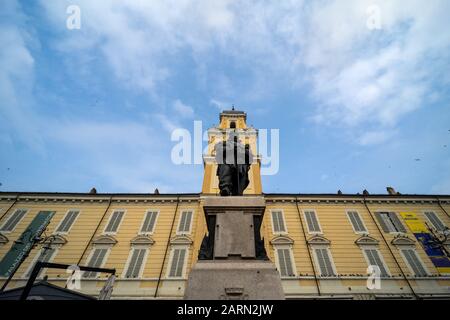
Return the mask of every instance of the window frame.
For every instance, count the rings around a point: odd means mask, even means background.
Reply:
[[[416,248],[414,247],[407,247],[405,248],[399,248],[399,250],[404,262],[411,273],[414,277],[426,277],[430,275],[431,274],[426,265],[420,256]],[[409,262],[404,252],[404,251],[408,250],[412,251],[425,272],[425,275],[417,275],[412,267]]]
[[[321,245],[313,245],[312,247],[315,265],[320,274],[319,275],[320,277],[325,278],[337,278],[338,274],[334,260],[334,259],[329,246]],[[319,249],[325,249],[327,252],[334,275],[323,275],[322,272],[316,250],[318,250]]]
[[[192,227],[194,219],[195,210],[193,209],[185,209],[181,210],[176,231],[176,235],[190,235],[192,231]],[[191,212],[191,218],[189,222],[189,230],[187,231],[180,231],[180,229],[183,213],[185,213],[186,212]]]
[[[21,277],[23,279],[29,279],[28,274],[32,272],[32,270],[34,267],[44,249],[42,246],[37,252]],[[52,262],[55,258],[59,251],[61,247],[61,245],[51,245],[51,248],[54,250],[50,258],[47,262]],[[38,275],[37,279],[43,279],[47,270],[48,269],[41,269],[41,271]],[[49,244],[44,244],[44,246],[48,245]]]
[[[283,209],[270,209],[271,223],[272,229],[272,233],[275,235],[286,235],[288,234],[288,230],[286,221],[284,211]],[[273,212],[280,212],[282,216],[284,231],[275,231],[273,217]]]
[[[384,269],[385,269],[387,274],[383,276],[384,275],[380,275],[381,278],[390,278],[392,275],[385,260],[378,247],[372,246],[368,245],[370,246],[362,246],[361,249],[363,253],[363,255],[367,263],[368,268],[371,265],[369,257],[367,255],[366,250],[375,250],[377,253],[380,260],[383,265]]]
[[[150,249],[149,246],[145,245],[132,245],[129,252],[128,257],[121,276],[121,279],[128,280],[137,280],[142,279],[143,274],[145,270],[145,266],[147,261]],[[137,277],[125,277],[128,272],[128,268],[130,267],[131,261],[133,255],[135,250],[145,250],[145,251],[142,263],[140,267],[139,272]]]
[[[145,211],[144,216],[140,225],[138,234],[141,235],[153,235],[155,231],[159,217],[160,213],[160,210],[158,209],[149,209]],[[149,214],[151,212],[156,212],[156,216],[154,224],[152,231],[142,231],[142,227],[143,228],[148,212]]]
[[[280,275],[281,279],[292,279],[298,277],[298,273],[297,270],[294,256],[292,248],[292,245],[274,245],[275,262],[278,271]],[[292,276],[286,275],[281,275],[280,259],[278,252],[278,250],[288,250],[289,252],[290,257],[291,261],[291,267],[293,271],[293,275]]]
[[[121,226],[125,218],[127,211],[126,209],[114,209],[112,213],[110,215],[107,222],[104,227],[103,232],[104,235],[116,235],[120,229]],[[118,225],[116,230],[114,231],[106,231],[106,230],[110,223],[114,215],[114,213],[122,211],[123,213],[121,220]]]
[[[303,218],[305,219],[305,223],[308,231],[308,234],[313,235],[323,235],[323,229],[320,222],[317,212],[315,209],[303,209]],[[306,214],[306,212],[314,212],[315,217],[317,221],[320,231],[312,231],[309,229],[308,220]]]
[[[375,222],[380,225],[382,232],[392,235],[396,236],[397,235],[407,235],[408,230],[401,218],[399,217],[399,213],[395,211],[381,211],[379,210],[375,211],[375,218],[378,213],[379,215],[388,213],[389,214],[395,214],[399,222],[402,226],[405,231],[406,232],[396,230],[397,229],[395,225],[389,217],[389,224],[390,222],[395,230],[393,231],[386,232],[384,231],[382,226],[378,220]],[[386,224],[386,221],[383,222]]]
[[[69,209],[58,224],[54,231],[54,234],[63,235],[68,235],[70,232],[72,228],[78,219],[81,213],[81,210],[79,209]],[[61,226],[63,222],[69,213],[74,211],[76,211],[78,212],[75,218],[67,231],[58,231],[58,230]]]
[[[355,234],[361,234],[359,235],[365,234],[363,235],[368,235],[369,233],[368,229],[364,221],[364,220],[358,210],[348,209],[345,210],[347,218],[349,222],[352,227]],[[365,230],[363,231],[357,231],[350,218],[350,212],[353,212],[357,214]]]
[[[443,230],[438,230],[434,224],[429,218],[426,214],[427,213],[433,213],[436,218],[443,226],[448,228],[446,224],[444,222],[439,216],[436,212],[437,211],[429,210],[423,210],[422,213],[425,218],[436,231],[437,232],[441,234],[443,234],[446,232]]]
[[[103,268],[106,263],[108,259],[112,249],[112,245],[94,245],[94,246],[91,250],[91,251],[86,260],[85,263],[86,266],[89,266],[89,262],[92,258],[96,249],[105,249],[107,250],[100,266],[97,266],[97,268]],[[95,280],[99,279],[99,272],[96,272],[94,277],[86,277],[83,275],[87,272],[93,272],[91,271],[83,271],[81,275],[81,279],[84,280]]]
[[[189,255],[189,246],[187,245],[173,245],[171,249],[170,255],[167,267],[166,274],[166,279],[179,280],[186,280],[187,268],[188,261]],[[182,270],[181,275],[182,276],[171,276],[170,273],[172,267],[175,251],[177,249],[183,249],[186,251],[185,253]]]
[[[4,234],[9,234],[13,233],[18,226],[27,215],[29,214],[30,210],[31,209],[25,208],[17,208],[10,214],[9,215],[3,223],[0,228],[0,232]],[[20,218],[11,230],[3,230],[3,229],[16,212],[20,210],[24,210],[25,211],[24,215]]]

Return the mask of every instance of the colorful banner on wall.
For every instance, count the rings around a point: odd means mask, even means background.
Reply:
[[[8,252],[3,258],[0,263],[0,276],[6,278],[10,276],[23,260],[24,256],[28,255],[32,248],[35,242],[35,238],[40,236],[47,226],[55,213],[54,211],[40,211],[19,238],[14,243],[11,248]]]
[[[433,235],[429,231],[426,225],[423,221],[419,219],[415,213],[411,212],[401,212],[400,214],[405,222],[416,238],[421,244],[429,258],[437,269],[439,273],[444,274],[450,274],[450,260],[445,254],[441,248],[439,248],[432,244],[433,239]]]

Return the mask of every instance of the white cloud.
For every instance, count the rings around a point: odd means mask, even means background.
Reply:
[[[210,102],[211,105],[215,107],[220,111],[222,111],[230,108],[231,104],[227,102],[222,101],[215,99],[211,99]]]
[[[20,25],[23,18],[19,4],[16,1],[9,0],[1,2],[0,9],[2,12],[3,20],[0,24],[0,62],[0,118],[1,122],[0,131],[7,131],[1,135],[13,137],[19,141],[30,146],[35,150],[42,153],[43,151],[43,143],[36,125],[36,118],[32,110],[33,103],[32,94],[34,82],[34,66],[35,62],[27,45],[29,41],[30,37],[25,28]]]
[[[218,94],[230,98],[251,94],[256,87],[258,92],[252,99],[263,99],[264,93],[278,89],[269,82],[260,80],[278,74],[293,84],[310,86],[317,105],[311,118],[326,124],[353,127],[370,124],[391,128],[405,115],[426,104],[430,96],[434,96],[432,81],[443,76],[449,60],[450,33],[444,31],[450,28],[447,15],[450,5],[447,0],[430,0],[425,4],[419,0],[404,1],[380,0],[375,3],[381,10],[381,30],[368,30],[367,25],[367,8],[374,4],[372,0],[289,1],[284,3],[222,0],[207,3],[189,0],[157,1],[94,1],[80,0],[83,27],[80,32],[66,32],[60,47],[67,52],[85,52],[94,48],[103,55],[117,78],[128,86],[153,92],[158,84],[163,83],[174,74],[170,60],[180,54],[194,57],[200,71],[200,81],[216,88]],[[215,73],[218,62],[212,58],[217,50],[223,56],[229,57],[240,67],[254,73],[251,84],[243,88],[237,79],[229,79],[222,69]],[[51,18],[58,26],[64,26],[64,9],[71,1],[50,2],[41,1]],[[227,79],[226,83],[218,81],[209,84],[208,75],[214,79]],[[214,99],[210,103],[223,109],[223,103]]]
[[[173,108],[177,115],[183,118],[192,118],[194,115],[194,111],[192,107],[183,103],[183,102],[178,99],[176,100],[175,100],[173,104]]]
[[[361,136],[358,137],[358,141],[360,145],[365,146],[369,145],[380,144],[390,139],[394,134],[393,132],[385,131],[371,131],[363,133]]]

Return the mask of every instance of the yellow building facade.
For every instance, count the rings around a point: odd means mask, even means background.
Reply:
[[[38,213],[44,211],[54,213],[43,235],[52,239],[34,247],[20,266],[6,289],[24,286],[31,270],[37,260],[73,265],[92,266],[117,269],[112,299],[182,299],[190,269],[195,264],[206,229],[202,203],[206,198],[219,196],[213,145],[225,138],[230,130],[241,130],[240,138],[255,153],[256,163],[249,169],[250,184],[244,196],[265,198],[266,209],[261,231],[269,258],[275,263],[280,273],[285,294],[287,299],[306,299],[443,298],[450,299],[450,270],[445,250],[450,248],[450,242],[443,241],[438,250],[426,242],[432,231],[443,240],[450,223],[450,196],[402,195],[395,192],[386,195],[310,194],[263,194],[260,173],[260,158],[256,150],[258,130],[246,126],[246,113],[232,110],[221,113],[219,126],[208,130],[209,148],[204,157],[204,178],[201,194],[109,194],[87,193],[0,193],[0,257],[5,257]],[[97,297],[109,275],[85,272],[81,274],[79,291]],[[38,277],[47,277],[50,283],[64,287],[71,271],[49,269],[43,271]],[[0,285],[7,280],[3,276]]]

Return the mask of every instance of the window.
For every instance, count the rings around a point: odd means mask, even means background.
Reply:
[[[141,271],[143,271],[143,266],[144,266],[148,249],[144,248],[133,248],[130,253],[128,264],[127,268],[126,269],[125,278],[139,278],[141,275]]]
[[[172,257],[170,266],[169,277],[175,278],[179,278],[183,276],[184,270],[185,258],[187,249],[185,248],[174,248],[172,251]]]
[[[309,210],[304,212],[308,227],[309,233],[321,233],[321,230],[319,222],[315,211]]]
[[[56,255],[57,251],[57,247],[52,247],[44,246],[37,254],[35,259],[33,259],[33,260],[24,276],[28,279],[30,277],[35,265],[38,261],[43,262],[51,262]],[[41,270],[37,276],[38,277],[42,274],[43,270],[41,268]]]
[[[57,232],[61,233],[65,233],[69,232],[70,229],[76,219],[79,214],[79,210],[70,210],[65,216],[59,225],[56,231]]]
[[[94,248],[88,263],[87,265],[91,267],[95,267],[99,268],[103,266],[104,262],[105,259],[109,249],[105,248]],[[97,277],[97,272],[87,271],[83,274],[84,279],[85,278],[93,278]]]
[[[279,211],[272,211],[272,220],[273,232],[276,233],[285,233],[286,231],[286,229],[284,221],[284,217],[283,212],[278,210]]]
[[[190,233],[191,223],[193,213],[192,211],[183,211],[181,215],[179,224],[178,229],[178,233]]]
[[[335,276],[336,274],[333,264],[332,260],[331,255],[328,248],[315,248],[314,251],[316,259],[316,262],[319,268],[321,277],[322,276]]]
[[[428,273],[425,268],[423,264],[418,256],[416,251],[413,249],[401,249],[401,252],[403,257],[411,271],[417,276],[424,276],[428,275]]]
[[[7,232],[12,232],[19,222],[20,222],[27,212],[27,210],[25,209],[17,209],[9,218],[0,230],[0,231]]]
[[[150,211],[146,212],[145,216],[140,232],[145,234],[146,233],[153,233],[155,226],[158,213],[157,211]]]
[[[424,214],[430,222],[435,229],[440,232],[444,232],[447,228],[446,227],[439,218],[436,214],[435,212],[424,212]]]
[[[348,211],[347,214],[350,221],[352,225],[355,232],[358,233],[367,233],[367,230],[358,212],[354,211]]]
[[[381,274],[380,273],[381,277],[385,277],[389,276],[389,272],[388,272],[386,267],[378,250],[376,249],[364,249],[363,251],[369,266],[378,266],[380,270]]]
[[[384,232],[391,233],[399,232],[403,233],[407,233],[405,228],[398,217],[396,213],[392,212],[377,212],[375,214]]]
[[[105,233],[116,233],[120,224],[125,213],[125,211],[121,210],[117,210],[119,211],[114,211],[105,229]]]
[[[281,276],[284,277],[291,277],[295,276],[295,274],[292,262],[291,250],[287,248],[282,248],[280,249],[276,249],[278,261],[279,271]]]

